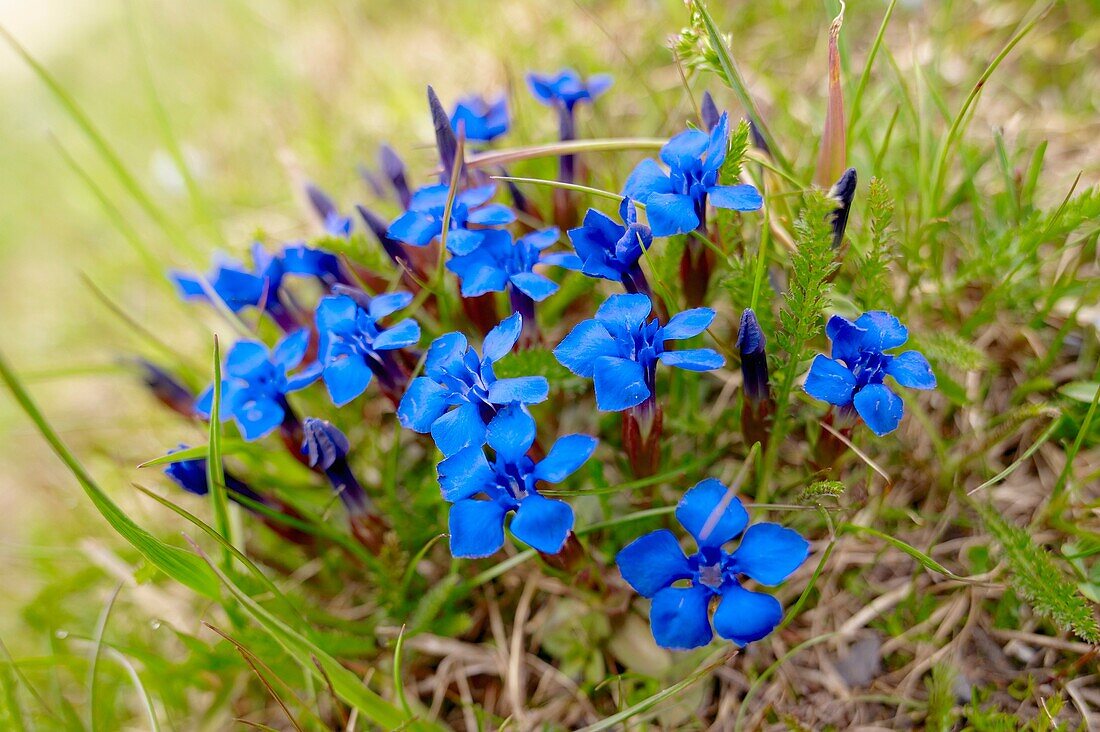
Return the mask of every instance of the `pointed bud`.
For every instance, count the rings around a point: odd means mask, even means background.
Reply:
[[[195,402],[194,395],[165,370],[143,359],[137,359],[136,363],[141,368],[143,381],[153,394],[161,403],[182,415],[189,418],[195,416]]]
[[[766,155],[772,157],[771,151],[767,142],[760,129],[754,121],[750,118],[749,125],[750,135],[754,146]]]
[[[828,42],[828,102],[817,167],[814,181],[823,188],[839,176],[845,167],[847,152],[845,117],[841,78],[841,62],[838,45],[838,40],[843,22],[843,4],[841,13],[834,19],[830,27]]]
[[[704,91],[700,111],[701,123],[704,130],[710,132],[718,123],[720,118],[720,114],[713,99],[709,91]]]
[[[450,118],[430,84],[427,88],[427,95],[434,126],[437,146],[442,167],[441,176],[441,182],[445,184],[449,183],[458,153],[458,141],[450,123]]]
[[[361,205],[356,205],[357,211],[369,230],[373,233],[391,260],[400,267],[405,267],[411,270],[419,276],[423,276],[421,272],[413,266],[408,254],[403,244],[388,235],[388,223],[372,211]]]
[[[645,478],[656,474],[660,466],[660,456],[661,438],[663,431],[663,410],[652,397],[634,407],[622,412],[622,442],[635,478]]]
[[[411,197],[411,193],[407,181],[404,163],[394,150],[388,144],[383,144],[379,150],[379,158],[382,171],[392,185],[403,208],[407,210]],[[435,117],[433,107],[433,122]]]
[[[208,494],[207,461],[204,457],[170,463],[164,469],[164,474],[184,490],[195,495],[203,496]],[[225,472],[225,486],[228,490],[228,498],[237,502],[241,496],[254,502],[267,505],[265,501],[255,492],[240,480]],[[169,451],[169,455],[189,448],[186,444],[180,444],[176,449]]]
[[[738,334],[737,345],[740,355],[743,380],[743,400],[741,418],[743,435],[747,444],[758,442],[766,446],[769,434],[769,422],[774,409],[774,402],[771,395],[767,358],[765,348],[766,340],[755,314],[752,309],[745,309],[742,315]]]
[[[829,196],[838,202],[838,206],[830,217],[833,230],[833,249],[839,248],[843,241],[852,202],[857,188],[857,170],[853,167],[846,169],[830,190]]]

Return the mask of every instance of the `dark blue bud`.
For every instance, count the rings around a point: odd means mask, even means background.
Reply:
[[[843,240],[850,212],[850,208],[856,191],[857,183],[857,170],[852,167],[845,170],[829,192],[829,197],[837,201],[838,206],[832,215],[831,222],[833,229],[833,247],[838,249]]]
[[[394,263],[412,269],[412,265],[402,243],[388,235],[389,224],[375,213],[361,205],[356,205],[357,211],[369,230],[373,233],[387,254]]]
[[[208,494],[207,461],[204,457],[171,463],[164,468],[165,475],[171,479],[184,490],[195,495],[204,496]],[[228,473],[224,473],[225,481],[229,499],[239,503],[240,496],[257,503],[266,503],[262,498],[244,483]],[[180,444],[176,449],[171,450],[169,454],[188,449],[188,445]]]
[[[157,399],[162,403],[177,412],[185,416],[190,417],[194,415],[195,405],[194,395],[173,376],[159,367],[143,359],[137,359],[137,364],[142,370],[143,381]]]
[[[709,91],[704,91],[700,111],[700,116],[702,125],[705,131],[710,132],[718,123],[720,118],[720,114],[713,99]]]
[[[427,88],[427,95],[435,132],[437,147],[442,167],[441,176],[441,183],[448,184],[459,152],[457,138],[451,126],[450,118],[430,84]]]
[[[352,473],[346,459],[350,446],[344,433],[327,421],[307,416],[303,423],[303,439],[301,450],[306,457],[309,466],[321,471],[325,474],[350,515],[355,516],[369,512],[370,503],[362,487]]]
[[[411,193],[407,182],[405,165],[402,160],[389,145],[383,144],[379,150],[379,160],[382,171],[393,187],[403,208],[407,210],[411,197]],[[433,110],[433,122],[434,120],[434,108]]]
[[[756,406],[770,399],[770,389],[768,368],[765,348],[766,340],[755,314],[752,309],[745,309],[741,317],[737,343],[737,347],[740,353],[745,397]]]
[[[771,150],[767,142],[756,123],[751,118],[749,121],[749,128],[750,134],[753,144],[756,148],[770,157],[771,155]]]

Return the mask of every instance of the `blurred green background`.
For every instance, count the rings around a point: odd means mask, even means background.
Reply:
[[[152,271],[134,246],[136,240],[155,254],[155,268],[205,268],[214,249],[244,250],[258,229],[278,240],[314,231],[299,191],[306,177],[317,182],[346,207],[367,193],[355,166],[375,163],[377,146],[387,140],[403,153],[421,182],[433,162],[424,86],[433,83],[448,106],[460,93],[512,89],[513,112],[533,141],[555,135],[555,120],[524,92],[522,73],[571,65],[585,72],[611,70],[617,84],[595,111],[623,126],[611,134],[654,136],[680,127],[691,112],[666,40],[686,22],[680,0],[478,2],[474,0],[347,1],[0,0],[0,24],[39,61],[76,102],[168,224],[162,225],[139,204],[72,117],[7,43],[0,46],[0,347],[22,374],[60,432],[117,500],[142,524],[175,536],[179,523],[135,496],[130,481],[159,484],[160,478],[133,468],[184,438],[197,439],[151,400],[119,358],[157,352],[93,292],[90,280],[135,321],[193,357],[195,368],[205,368],[216,321],[178,303],[165,279]],[[58,635],[88,636],[115,583],[130,579],[135,556],[113,535],[11,400],[0,396],[0,636],[14,653],[41,654],[43,667],[54,664],[50,654],[82,653]],[[1100,179],[1100,3],[1060,3],[988,84],[971,130],[980,140],[999,127],[1015,149],[1049,141],[1042,199],[1061,200],[1080,171],[1083,187]],[[776,133],[801,166],[812,160],[825,106],[825,33],[836,2],[790,0],[779,3],[712,2],[713,12],[733,35],[733,48]],[[902,3],[886,38],[891,54],[877,65],[861,124],[878,140],[890,118],[889,87],[897,77],[917,87],[928,77],[948,91],[952,111],[1021,18],[1042,5],[1025,2],[914,2]],[[194,625],[193,603],[183,592],[147,586],[122,592],[117,613],[148,626],[130,635],[135,646],[159,647],[151,616]],[[856,77],[886,6],[881,0],[849,2],[842,43],[848,76]],[[721,91],[718,102],[738,112],[731,93]],[[186,161],[194,187],[177,165],[174,150]],[[885,164],[899,170],[911,162],[901,157]]]

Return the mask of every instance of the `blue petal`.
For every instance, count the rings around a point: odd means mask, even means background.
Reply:
[[[174,271],[169,273],[169,277],[175,284],[182,298],[207,298],[206,292],[198,278],[183,272]]]
[[[309,331],[302,329],[284,337],[276,346],[272,355],[272,361],[286,372],[296,367],[303,359],[309,344]]]
[[[671,167],[682,168],[688,167],[695,160],[699,160],[710,143],[709,135],[699,130],[689,129],[674,136],[662,148],[660,152],[660,159]]]
[[[360,357],[348,356],[333,361],[325,365],[323,372],[323,378],[330,397],[336,406],[343,406],[359,396],[365,391],[371,381],[372,373]]]
[[[673,189],[668,174],[663,171],[654,159],[646,159],[637,165],[628,178],[624,186],[623,195],[629,198],[643,203],[653,194],[671,193]]]
[[[604,326],[596,319],[579,322],[554,350],[554,355],[561,364],[577,375],[588,378],[592,378],[595,361],[602,356],[616,356],[619,352],[615,341]]]
[[[666,351],[660,354],[659,358],[661,362],[669,366],[692,371],[704,372],[720,368],[725,364],[724,356],[709,348],[698,348],[673,351]]]
[[[871,384],[859,390],[852,400],[857,412],[872,431],[879,436],[885,435],[895,430],[900,423],[903,413],[903,401],[887,387],[881,384]]]
[[[609,326],[609,332],[614,333],[618,330],[628,330],[636,329],[649,315],[652,309],[652,304],[648,296],[643,294],[616,294],[607,298],[596,311],[595,318]]]
[[[539,264],[561,267],[565,269],[577,271],[583,269],[583,262],[577,255],[571,252],[553,252],[544,254],[540,257]]]
[[[439,209],[445,207],[447,199],[449,195],[449,186],[444,184],[437,184],[422,187],[413,193],[409,205],[410,209],[416,211],[424,211],[432,209]]]
[[[808,373],[804,386],[805,391],[813,397],[838,406],[846,406],[852,402],[852,397],[856,382],[854,375],[844,365],[825,356],[819,354],[814,360]]]
[[[572,508],[563,501],[544,498],[536,493],[532,493],[522,500],[510,526],[511,533],[519,540],[545,554],[557,554],[562,548],[574,524],[574,514]]]
[[[196,400],[194,409],[197,414],[205,419],[209,419],[212,410],[213,392],[213,386],[211,385],[200,394]],[[233,388],[233,384],[228,380],[223,380],[221,386],[221,395],[220,422],[225,422],[232,418],[231,410],[226,408],[227,401],[227,397],[231,392]]]
[[[454,255],[467,255],[478,249],[483,243],[485,239],[485,232],[462,229],[451,229],[446,238],[446,249]]]
[[[763,638],[772,632],[782,618],[782,608],[778,600],[770,595],[749,591],[735,585],[726,589],[722,594],[722,599],[714,615],[714,627],[720,636],[740,646]]]
[[[833,359],[843,361],[849,364],[853,364],[858,360],[864,338],[867,333],[865,329],[841,316],[834,315],[829,320],[826,326],[826,334],[832,342],[831,354]]]
[[[263,437],[273,431],[282,423],[285,413],[283,407],[273,400],[268,398],[263,398],[258,400],[246,401],[233,411],[233,415],[246,441],[252,441]]]
[[[459,192],[456,196],[456,201],[470,208],[478,207],[492,199],[496,191],[496,184],[489,184],[487,185],[479,186]],[[444,206],[446,196],[444,196]]]
[[[696,212],[694,199],[689,195],[673,193],[651,195],[645,202],[646,206],[646,213],[653,236],[668,236],[688,233],[696,229],[700,222]]]
[[[350,332],[357,329],[356,317],[358,309],[357,305],[349,296],[326,296],[320,301],[316,310],[316,320],[318,329],[323,332],[330,331]]]
[[[511,351],[518,339],[522,329],[522,316],[518,313],[514,313],[489,331],[484,340],[482,352],[484,359],[494,363],[502,358]]]
[[[235,344],[227,356],[225,370],[228,375],[247,380],[259,371],[268,369],[270,365],[268,348],[259,342],[250,340],[242,340]]]
[[[553,85],[552,78],[541,74],[529,73],[526,78],[530,89],[537,100],[546,105],[553,106],[556,102],[556,94]]]
[[[415,345],[420,340],[420,326],[415,320],[405,319],[385,330],[374,339],[373,346],[375,350],[391,350]]]
[[[484,443],[485,427],[478,406],[471,403],[465,403],[436,419],[431,426],[431,434],[437,446],[446,458],[471,445],[479,446]]]
[[[283,393],[288,394],[305,388],[317,381],[322,375],[322,364],[317,361],[313,361],[310,365],[287,377],[287,381]]]
[[[482,446],[472,446],[461,450],[440,462],[437,468],[439,482],[443,498],[450,502],[462,501],[484,491],[493,484],[495,474],[485,457]]]
[[[440,418],[446,409],[448,390],[428,377],[417,377],[412,381],[400,402],[397,413],[400,422],[404,427],[423,434],[429,432],[434,422]]]
[[[486,254],[483,249],[478,249],[469,255],[452,257],[447,263],[446,267],[457,275],[461,282],[461,292],[463,297],[476,297],[490,292],[503,291],[508,281],[508,274],[494,259]]]
[[[491,384],[489,388],[488,400],[494,404],[509,404],[516,402],[523,404],[533,404],[547,400],[549,389],[548,381],[543,376],[530,376],[504,379],[499,380]]]
[[[434,379],[440,379],[447,374],[460,373],[464,366],[463,359],[469,347],[465,335],[459,332],[450,332],[435,339],[430,346],[425,363],[425,373]]]
[[[640,537],[622,549],[616,557],[616,562],[624,579],[643,597],[651,597],[661,590],[672,585],[676,580],[692,578],[693,572],[675,536],[668,529],[660,529]]]
[[[564,480],[588,460],[598,444],[598,439],[587,435],[573,434],[558,439],[549,452],[534,468],[534,478],[551,483],[558,483]]]
[[[683,496],[676,508],[676,519],[695,539],[700,548],[711,547],[718,547],[734,538],[744,530],[748,522],[748,514],[737,495],[731,495],[726,487],[719,480],[711,478],[701,481]]]
[[[521,272],[511,276],[510,281],[519,290],[535,301],[540,302],[556,292],[559,287],[556,283],[544,276],[533,272]]]
[[[536,438],[536,426],[532,417],[521,405],[511,404],[498,412],[489,422],[486,435],[487,444],[496,451],[498,457],[510,463],[515,463],[527,453]]]
[[[598,408],[602,411],[621,411],[640,404],[652,394],[645,382],[645,374],[641,365],[634,361],[615,357],[603,356],[595,361],[593,374],[596,399]]]
[[[650,617],[653,636],[658,645],[673,650],[688,650],[707,645],[713,638],[709,617],[709,601],[713,593],[703,585],[683,588],[669,587],[661,590],[654,595],[651,603]]]
[[[613,77],[609,74],[592,74],[586,81],[587,92],[590,98],[594,99],[607,91],[613,85]]]
[[[903,345],[908,339],[908,330],[896,317],[884,311],[870,311],[862,315],[855,321],[855,325],[868,330],[863,340],[864,348],[876,350],[880,352]]]
[[[708,137],[708,143],[705,154],[704,170],[710,172],[717,172],[724,162],[728,152],[730,134],[728,113],[723,112],[718,121],[711,130]]]
[[[471,211],[467,219],[469,223],[487,226],[502,226],[513,222],[516,218],[515,213],[508,207],[502,204],[490,204]]]
[[[700,334],[711,324],[716,314],[714,310],[703,307],[684,311],[673,316],[662,329],[661,334],[665,341],[688,339]]]
[[[387,237],[415,246],[425,246],[441,232],[441,222],[425,214],[411,210],[404,213],[392,222],[387,232]]]
[[[728,186],[722,185],[708,188],[708,201],[713,207],[741,211],[757,211],[763,206],[763,200],[758,190],[753,185],[738,185]]]
[[[518,241],[540,250],[545,249],[557,242],[560,236],[560,230],[556,227],[551,227],[546,229],[533,232],[522,237]]]
[[[505,512],[503,507],[493,501],[467,499],[455,503],[451,508],[449,515],[450,548],[453,557],[475,558],[486,557],[496,552],[503,546],[504,540],[503,524]]]
[[[809,554],[809,543],[795,531],[773,523],[758,523],[749,527],[732,556],[731,565],[733,571],[744,574],[762,584],[771,586],[778,585],[803,564]]]
[[[380,295],[371,299],[368,309],[368,312],[372,319],[378,320],[408,306],[411,302],[413,298],[412,294],[408,292],[394,292]]]
[[[907,351],[893,358],[886,367],[886,372],[894,378],[901,386],[918,389],[934,389],[936,385],[936,378],[927,359],[920,353],[916,351]]]

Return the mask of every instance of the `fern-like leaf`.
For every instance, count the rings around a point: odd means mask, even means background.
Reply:
[[[797,249],[791,257],[791,271],[788,291],[784,294],[785,306],[780,315],[781,327],[776,336],[780,346],[796,362],[804,359],[809,343],[823,330],[824,312],[830,289],[829,278],[838,267],[832,246],[833,233],[829,218],[836,204],[822,193],[815,191],[808,195],[805,207],[795,225]]]
[[[864,310],[883,309],[890,303],[889,297],[891,289],[890,276],[890,265],[893,258],[894,243],[891,232],[894,204],[889,189],[880,178],[871,178],[868,197],[868,241],[864,255],[859,259],[856,292],[857,297]]]

